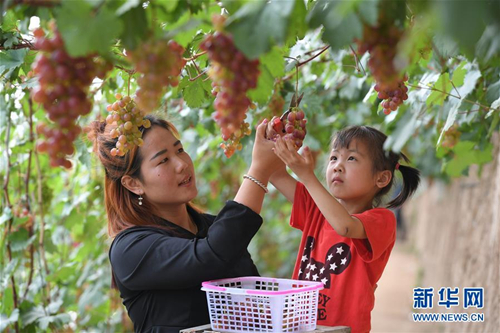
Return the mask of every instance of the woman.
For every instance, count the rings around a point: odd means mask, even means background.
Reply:
[[[262,150],[272,148],[273,143],[263,138],[267,120],[258,127],[250,168],[234,200],[227,202],[217,216],[200,213],[190,203],[197,195],[194,166],[189,156],[184,150],[177,131],[171,123],[152,116],[146,116],[152,124],[150,128],[142,128],[144,144],[133,149],[123,157],[112,157],[110,152],[117,142],[110,135],[113,126],[97,121],[92,124],[90,137],[95,140],[94,149],[105,169],[105,203],[108,219],[108,231],[113,240],[109,254],[114,279],[136,332],[178,332],[182,329],[209,323],[206,295],[200,289],[202,281],[259,274],[246,248],[263,221],[259,215],[264,195],[267,191],[266,185],[278,158],[271,154],[262,154]]]

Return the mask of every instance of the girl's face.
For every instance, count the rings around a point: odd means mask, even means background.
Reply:
[[[194,167],[191,158],[184,150],[181,142],[168,130],[159,126],[154,126],[145,134],[143,146],[140,149],[143,160],[141,166],[141,186],[144,193],[144,200],[160,211],[184,204],[195,198],[198,192],[195,181]]]
[[[326,173],[326,179],[329,190],[332,195],[338,199],[347,202],[365,202],[369,205],[379,190],[377,184],[378,174],[373,172],[373,163],[367,147],[362,141],[352,140],[348,148],[335,148],[331,151]]]

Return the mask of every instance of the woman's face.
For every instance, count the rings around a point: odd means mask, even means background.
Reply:
[[[194,168],[191,158],[184,150],[182,144],[170,131],[159,126],[153,126],[143,137],[144,142],[140,149],[143,160],[141,166],[141,182],[144,200],[160,211],[185,204],[197,196],[198,191],[196,186]]]

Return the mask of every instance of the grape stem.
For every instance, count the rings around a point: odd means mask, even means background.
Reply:
[[[4,184],[3,188],[5,197],[6,206],[12,211],[12,204],[11,204],[8,190],[8,186],[10,177],[11,164],[9,150],[9,144],[11,123],[11,119],[10,114],[11,112],[9,108],[7,117],[7,121],[6,142],[5,141],[6,149],[5,149],[7,160],[7,169],[4,180]],[[18,308],[18,297],[16,287],[16,283],[15,278],[13,273],[11,279],[13,294],[13,304],[14,308]],[[7,244],[6,245],[8,257],[10,263],[12,260],[12,252],[10,242],[6,236],[7,240]],[[14,218],[12,214],[8,221],[7,231],[9,235],[11,233],[13,221]],[[15,327],[16,332],[19,332],[18,322],[16,320]]]
[[[459,94],[459,96],[451,94],[445,91],[438,89],[434,87],[428,87],[417,85],[413,85],[409,83],[406,85],[417,89],[424,89],[439,92],[448,96],[456,98],[468,103],[479,106],[483,108],[488,111],[491,110],[498,110],[498,108],[494,109],[472,100],[462,98]],[[453,83],[451,84],[455,87]]]
[[[355,67],[358,72],[360,72],[358,65],[362,68],[365,76],[367,75],[365,70],[361,63],[359,58],[357,54],[351,45],[350,44],[350,48],[354,56],[356,64],[356,67]]]
[[[285,56],[285,58],[289,58],[297,61],[297,65],[296,66],[297,68],[302,66],[302,65],[306,64],[314,59],[326,51],[330,46],[328,45],[326,46],[321,48],[321,51],[317,54],[308,59],[303,61],[304,62],[298,62],[298,60],[294,58]],[[291,74],[290,74],[279,80],[280,82],[289,80],[295,73]]]
[[[190,61],[194,60],[203,55],[207,53],[207,51],[203,51],[203,52],[198,53],[189,58],[184,58],[184,60],[189,61]]]
[[[200,77],[207,73],[208,70],[206,69],[193,78],[192,79],[190,76],[189,81],[194,81]]]
[[[0,50],[12,50],[19,49],[28,48],[31,50],[37,50],[34,45],[27,41],[26,42],[26,43],[17,44],[10,47],[8,47],[0,46]]]

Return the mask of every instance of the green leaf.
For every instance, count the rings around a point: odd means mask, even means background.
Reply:
[[[127,11],[120,17],[121,23],[122,21],[123,30],[120,36],[120,39],[125,47],[130,50],[135,49],[137,45],[141,42],[145,40],[148,29],[148,23],[146,13],[144,9],[140,5]]]
[[[56,11],[56,17],[58,28],[62,35],[65,43],[67,52],[74,57],[87,55],[94,52],[103,53],[107,53],[110,46],[123,30],[123,25],[116,15],[103,5],[95,15],[92,6],[85,1],[79,0],[67,1],[62,2],[62,6]]]
[[[297,41],[304,38],[308,30],[308,26],[306,20],[307,10],[305,6],[304,1],[295,1],[295,5],[292,13],[290,16],[290,21],[288,24],[288,30],[287,45],[295,45]]]
[[[142,4],[142,0],[127,0],[122,6],[117,9],[116,13],[119,17],[120,16],[133,8],[137,7]]]
[[[199,78],[198,80],[193,81],[183,89],[183,96],[186,103],[190,108],[197,108],[201,107],[206,100],[206,92],[202,85]]]
[[[11,249],[14,252],[25,250],[35,239],[36,235],[29,237],[29,234],[27,230],[23,228],[20,228],[19,230],[9,235],[9,238]]]
[[[463,68],[466,74],[463,80],[464,84],[456,89],[458,90],[452,95],[457,94],[461,98],[452,98],[448,101],[447,105],[445,105],[448,111],[448,116],[445,125],[442,130],[439,138],[437,144],[439,145],[444,134],[453,124],[455,122],[458,111],[461,105],[463,100],[475,89],[477,81],[482,75],[476,63],[467,63]]]
[[[429,96],[426,101],[427,106],[433,105],[443,105],[444,101],[448,96],[448,95],[453,88],[449,77],[449,73],[442,73],[436,83],[432,86],[441,91],[433,91]]]
[[[19,309],[14,309],[10,315],[9,317],[5,316],[2,312],[2,314],[0,314],[0,331],[2,331],[2,332],[11,324],[13,324],[17,322],[19,317]]]
[[[285,62],[282,50],[277,47],[273,47],[270,52],[265,54],[260,57],[260,61],[261,65],[266,66],[270,73],[274,77],[282,77],[285,73],[284,66],[285,68]]]
[[[332,47],[332,51],[335,51],[344,47],[352,43],[354,38],[360,38],[362,35],[362,24],[354,10],[353,4],[349,2],[320,0],[315,5],[308,16],[309,27],[315,28],[323,24],[324,30],[322,39],[328,43]]]
[[[268,3],[264,1],[252,1],[246,4],[228,19],[226,29],[232,33],[235,44],[248,58],[253,59],[257,58],[262,54],[267,52],[271,48],[273,44],[282,44],[285,40],[289,19],[294,9],[295,1],[302,1],[300,0],[292,0],[288,1],[276,1]]]
[[[500,40],[498,37],[500,34],[500,25],[491,25],[486,28],[482,36],[478,42],[476,46],[476,56],[483,61],[487,62],[496,55],[500,54]]]
[[[7,221],[13,217],[11,208],[9,207],[4,207],[2,213],[2,214],[0,217],[0,226],[4,224]]]
[[[475,46],[482,34],[486,26],[484,18],[488,16],[487,1],[434,1],[433,3],[440,16],[438,22],[446,35],[450,36],[459,43],[461,49],[469,58],[473,58]]]
[[[255,89],[249,90],[247,94],[250,99],[262,105],[266,103],[269,99],[272,94],[273,89],[274,85],[274,77],[270,72],[267,67],[261,64],[259,67],[260,73],[257,84],[257,86]]]
[[[452,76],[452,80],[451,80],[455,87],[459,87],[463,85],[464,83],[464,79],[467,72],[468,71],[464,68],[467,64],[467,62],[466,61],[462,61],[460,65],[454,70]]]
[[[453,148],[454,156],[452,160],[445,164],[445,172],[453,177],[457,177],[462,175],[466,168],[473,164],[484,164],[490,162],[493,158],[492,151],[493,153],[493,144],[488,144],[483,150],[475,149],[475,143],[470,141],[461,141]]]
[[[359,13],[361,17],[368,25],[372,26],[376,26],[377,24],[379,12],[379,0],[372,0],[368,1],[361,1],[360,5],[358,7]]]
[[[45,312],[43,307],[39,305],[32,307],[25,311],[21,311],[21,319],[24,325],[24,326],[28,325],[45,316]]]
[[[4,75],[8,78],[12,72],[17,68],[23,65],[25,57],[28,53],[28,49],[19,49],[17,50],[7,50],[0,53],[0,75]]]

